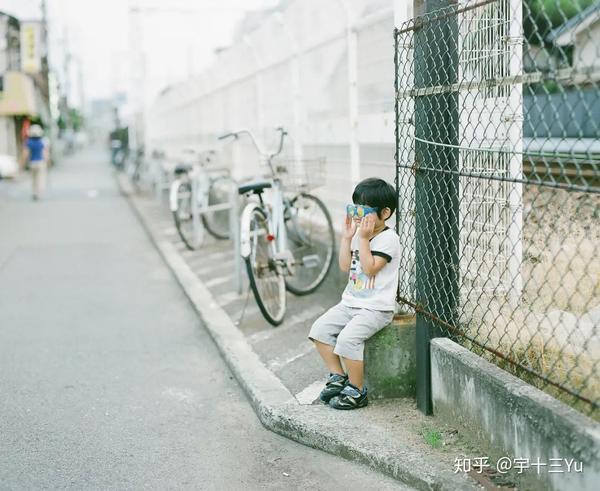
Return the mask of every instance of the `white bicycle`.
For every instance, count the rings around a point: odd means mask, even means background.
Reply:
[[[192,155],[174,168],[175,178],[170,187],[170,209],[173,215],[176,228],[182,240],[188,249],[193,250],[198,248],[203,242],[205,238],[204,229],[217,239],[228,239],[230,227],[229,212],[230,204],[230,191],[232,183],[229,170],[225,168],[211,167],[215,154],[214,150],[202,153],[198,157]]]
[[[246,196],[255,195],[258,199],[247,204],[241,215],[241,254],[245,262],[251,288],[261,312],[267,321],[276,326],[283,321],[286,310],[286,289],[297,296],[314,292],[324,281],[331,267],[334,254],[334,232],[330,214],[320,199],[305,191],[322,184],[318,170],[322,171],[323,161],[292,162],[274,167],[273,159],[281,153],[286,132],[279,127],[280,139],[278,149],[274,151],[264,151],[250,131],[242,130],[224,135],[219,139],[232,138],[238,139],[242,134],[249,137],[260,155],[266,162],[270,171],[270,177],[264,180],[240,186],[239,193]],[[294,181],[296,189],[292,190],[284,183]],[[316,164],[321,167],[310,169],[309,163]],[[267,188],[269,193],[263,197]]]

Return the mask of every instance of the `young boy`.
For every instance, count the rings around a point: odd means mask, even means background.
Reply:
[[[319,396],[322,401],[337,409],[355,409],[368,405],[367,391],[363,381],[363,362],[364,342],[392,321],[394,312],[398,279],[400,248],[398,235],[384,223],[396,210],[397,197],[394,188],[382,179],[368,178],[357,184],[352,196],[353,204],[347,206],[339,254],[339,265],[342,271],[349,272],[349,280],[340,303],[333,307],[316,320],[310,331],[309,336],[330,372],[329,380]],[[341,360],[347,370],[347,375],[342,367]]]

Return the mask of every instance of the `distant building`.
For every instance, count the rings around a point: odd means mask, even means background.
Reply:
[[[11,97],[12,87],[12,80],[11,73],[20,70],[20,28],[19,21],[15,18],[11,16],[0,12],[0,104],[5,110],[0,112],[0,155],[4,162],[3,168],[9,165],[6,160],[12,157],[16,157],[18,141],[17,138],[17,127],[15,119],[10,113],[10,105],[12,105],[12,100],[7,99]]]
[[[22,45],[22,23],[16,18],[0,11],[0,162],[0,174],[10,174],[14,172],[6,169],[14,166],[18,157],[24,141],[30,121],[34,119],[46,122],[48,118],[47,101],[36,79],[39,73],[24,73],[24,62],[35,58],[42,48],[39,35],[31,39],[31,46]],[[31,48],[24,52],[24,47]]]
[[[596,2],[549,33],[546,38],[547,42],[563,49],[572,49],[572,67],[578,70],[591,68],[598,64],[598,48],[600,45],[600,2]],[[600,79],[600,73],[595,73],[592,77],[593,82]]]

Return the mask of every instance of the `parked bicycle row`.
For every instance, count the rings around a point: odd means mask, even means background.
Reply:
[[[175,160],[156,150],[148,160],[138,152],[135,162],[122,164],[135,185],[142,180],[151,181],[158,197],[168,189],[170,210],[178,233],[187,248],[194,251],[202,247],[207,233],[219,240],[231,239],[245,266],[250,286],[260,310],[267,321],[276,326],[282,323],[286,313],[287,291],[295,295],[311,294],[322,284],[330,270],[334,255],[335,238],[331,217],[323,202],[310,192],[322,185],[325,163],[323,159],[299,160],[281,158],[287,133],[283,128],[277,128],[278,143],[275,149],[265,149],[249,130],[232,131],[219,137],[222,142],[234,143],[243,138],[251,142],[258,153],[265,174],[241,181],[234,179],[229,168],[220,164],[219,152],[214,149],[200,151],[186,150]]]

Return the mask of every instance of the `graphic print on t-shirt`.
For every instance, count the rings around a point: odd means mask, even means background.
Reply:
[[[353,250],[352,255],[351,266],[349,274],[349,280],[346,289],[348,293],[356,297],[364,298],[370,296],[375,286],[375,276],[371,277],[362,272],[360,267],[359,254],[358,250]]]
[[[342,303],[348,307],[387,311],[395,310],[400,254],[399,236],[391,229],[385,229],[370,240],[371,255],[385,258],[386,264],[372,277],[364,273],[360,263],[359,252],[359,237],[355,236],[352,240],[350,249],[351,253],[351,261],[348,282],[342,295]]]

